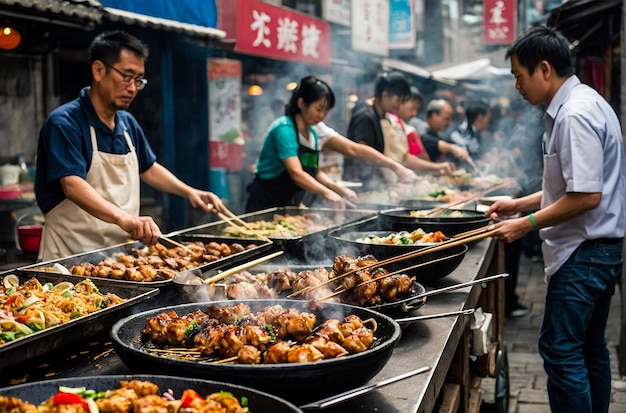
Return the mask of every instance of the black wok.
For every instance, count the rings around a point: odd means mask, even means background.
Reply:
[[[479,211],[459,210],[450,210],[448,211],[462,213],[461,217],[442,216],[422,217],[410,217],[411,211],[415,211],[415,209],[398,209],[394,210],[381,211],[378,216],[378,224],[380,230],[398,231],[411,231],[420,228],[427,232],[441,231],[445,235],[449,237],[488,225],[491,219]]]
[[[239,399],[243,397],[247,398],[249,410],[253,413],[271,412],[276,413],[286,413],[303,412],[298,407],[284,400],[270,394],[237,385],[216,381],[169,376],[155,375],[105,375],[101,376],[68,378],[49,380],[7,387],[0,389],[0,395],[5,396],[17,397],[33,404],[38,405],[56,394],[60,385],[71,387],[83,387],[98,391],[102,391],[110,389],[117,389],[121,380],[136,380],[149,381],[158,385],[160,394],[171,388],[176,398],[180,398],[183,391],[187,389],[193,389],[203,396],[213,393],[223,391],[229,392]]]
[[[162,312],[173,311],[181,315],[212,305],[231,306],[239,302],[246,304],[255,312],[269,305],[281,305],[286,308],[294,308],[310,311],[308,302],[295,300],[248,300],[246,301],[219,301],[179,305],[139,313],[123,319],[113,326],[111,333],[114,348],[124,363],[135,372],[157,373],[166,371],[170,374],[227,381],[271,393],[295,403],[307,402],[322,398],[364,384],[382,369],[391,356],[394,347],[400,339],[401,333],[400,326],[390,317],[368,309],[342,304],[321,303],[324,314],[318,314],[318,323],[328,318],[342,319],[350,313],[364,319],[374,318],[378,327],[374,334],[379,339],[371,348],[363,352],[334,359],[322,360],[314,363],[268,364],[255,365],[202,363],[195,361],[177,360],[156,356],[146,350],[147,343],[140,333],[148,319]]]
[[[221,300],[232,299],[226,296],[225,284],[215,285],[200,283],[196,280],[190,281],[190,277],[194,277],[194,274],[189,275],[184,273],[180,273],[174,278],[174,282],[177,287],[178,293],[181,300],[186,303],[196,303],[211,300]],[[416,310],[423,305],[423,300],[415,297],[422,294],[426,291],[423,285],[416,282],[413,284],[411,293],[407,295],[394,300],[371,306],[364,306],[365,308],[383,313],[393,318],[406,316],[406,312],[411,312]],[[266,265],[255,266],[247,270],[252,274],[267,273],[288,268],[295,273],[299,273],[303,271],[311,271],[324,266],[298,265]],[[280,297],[286,297],[292,293],[292,290],[285,290]],[[305,299],[304,296],[295,296],[294,299]],[[196,276],[201,280],[205,274],[200,274]],[[336,298],[341,299],[341,295]],[[328,269],[331,265],[326,266]]]
[[[390,264],[382,265],[386,270],[393,271],[401,270],[417,265],[426,264],[417,268],[404,271],[407,275],[416,277],[419,282],[430,282],[447,276],[460,265],[468,249],[467,245],[459,245],[453,247],[425,254],[421,256],[407,259]],[[383,260],[436,245],[432,243],[413,245],[370,244],[356,241],[369,235],[375,235],[381,237],[389,235],[391,231],[333,231],[329,235],[336,243],[336,254],[358,255],[371,254],[379,260]]]

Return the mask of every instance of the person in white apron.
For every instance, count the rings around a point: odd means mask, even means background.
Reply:
[[[93,216],[68,198],[46,214],[46,222],[43,233],[40,251],[42,260],[48,260],[73,254],[77,251],[87,251],[125,242],[129,240],[130,234],[122,229],[117,225],[105,222]],[[93,148],[92,162],[88,172],[86,181],[102,196],[109,201],[116,204],[124,211],[131,215],[139,216],[140,198],[140,185],[138,160],[128,132],[123,132],[130,151],[124,155],[112,154],[98,151],[98,146],[94,127],[90,125],[90,136]]]
[[[383,128],[387,129],[388,136],[390,124],[384,115],[388,112],[397,112],[401,102],[410,96],[410,84],[406,76],[399,72],[392,72],[379,75],[376,81],[374,98],[354,111],[349,123],[347,137],[355,142],[365,144],[388,156],[392,154],[394,161],[402,161],[402,154],[397,154],[406,149],[406,144],[399,140],[388,141],[385,137],[385,132]],[[386,174],[384,170],[364,163],[356,159],[346,158],[344,164],[343,179],[347,181],[361,182],[366,190],[376,189],[380,185],[386,185],[388,179],[395,180],[393,174]]]
[[[40,259],[49,260],[105,247],[137,239],[148,245],[155,244],[162,235],[159,227],[150,216],[139,216],[140,196],[140,180],[158,190],[185,197],[192,205],[206,212],[221,212],[225,210],[218,196],[210,192],[193,188],[178,179],[158,162],[141,127],[133,116],[126,111],[135,96],[148,82],[143,78],[148,48],[137,39],[122,30],[99,34],[90,45],[92,84],[82,90],[78,98],[55,109],[48,117],[41,130],[38,148],[35,190],[38,204],[45,215],[45,223],[40,252]]]

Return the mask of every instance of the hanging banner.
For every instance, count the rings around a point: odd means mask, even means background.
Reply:
[[[483,44],[488,45],[505,45],[510,44],[514,41],[516,32],[517,0],[483,0],[483,20],[484,24],[483,39]]]
[[[209,134],[210,146],[209,151],[211,168],[220,167],[232,170],[241,169],[243,148],[243,140],[241,132],[241,87],[242,65],[240,61],[231,59],[210,58],[208,62],[209,112]]]
[[[390,14],[389,49],[414,49],[416,44],[415,21],[413,0],[389,0]]]
[[[235,51],[255,55],[277,59],[295,61],[301,63],[308,63],[323,66],[330,66],[331,48],[331,29],[329,24],[321,20],[283,8],[254,0],[237,0],[236,42]]]
[[[384,56],[388,56],[389,44],[389,0],[360,0],[352,2],[351,24],[352,40],[352,46],[353,50],[367,52]]]
[[[322,18],[327,21],[349,27],[351,25],[351,21],[350,17],[351,13],[351,0],[323,0],[322,5]]]

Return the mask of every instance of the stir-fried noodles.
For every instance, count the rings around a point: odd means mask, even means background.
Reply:
[[[52,327],[126,301],[126,300],[112,293],[103,294],[89,278],[76,284],[65,281],[57,284],[47,283],[41,284],[39,280],[34,277],[20,285],[16,276],[9,275],[3,278],[3,283],[0,287],[0,345],[44,329]]]

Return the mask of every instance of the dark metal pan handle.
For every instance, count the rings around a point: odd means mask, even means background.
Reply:
[[[379,382],[363,386],[314,402],[300,406],[300,409],[306,410],[319,409],[324,409],[370,392],[376,389],[395,382],[423,373],[429,371],[431,367],[422,367],[422,368],[405,373]]]
[[[496,280],[501,278],[505,278],[509,276],[508,272],[498,274],[486,277],[463,283],[456,284],[438,289],[428,291],[414,298],[429,297],[435,295],[458,289],[464,288],[470,286]]]

